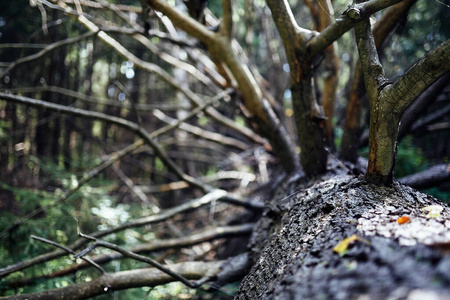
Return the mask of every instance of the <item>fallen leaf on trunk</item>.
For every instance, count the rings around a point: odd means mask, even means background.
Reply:
[[[443,207],[439,205],[433,205],[429,206],[422,208],[422,212],[424,213],[427,218],[436,218],[440,217],[440,213],[443,211]]]
[[[398,224],[406,224],[411,222],[411,219],[407,216],[403,216],[397,219]]]

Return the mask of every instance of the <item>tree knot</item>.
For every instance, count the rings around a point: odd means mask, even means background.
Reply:
[[[347,16],[353,21],[360,21],[362,18],[362,13],[361,9],[353,5],[351,5],[341,14]]]

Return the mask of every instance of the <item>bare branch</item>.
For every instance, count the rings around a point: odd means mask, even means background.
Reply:
[[[278,1],[280,0],[267,0],[267,3],[272,13],[273,19],[276,25],[284,44],[287,57],[290,66],[293,66],[296,62],[295,56],[297,55],[296,50],[300,48],[300,43],[312,35],[312,31],[299,27],[296,21],[289,4],[286,0]],[[289,43],[285,42],[289,40]]]
[[[325,123],[325,137],[329,145],[334,146],[333,135],[333,122],[335,103],[336,94],[338,83],[339,62],[336,43],[333,43],[325,49],[324,74],[324,85],[322,99],[322,104],[326,118]],[[318,0],[319,8],[320,24],[319,31],[321,31],[328,26],[334,23],[333,15],[335,14],[330,0]]]
[[[252,173],[233,171],[220,171],[211,175],[200,177],[199,178],[203,182],[207,183],[211,183],[220,180],[227,180],[232,179],[241,181],[246,182],[251,182],[256,180],[256,176]],[[165,184],[153,186],[142,186],[141,188],[144,192],[149,193],[154,193],[163,192],[180,189],[184,189],[189,187],[188,184],[183,181],[176,181],[178,182],[173,182]]]
[[[369,19],[367,18],[355,25],[355,33],[361,65],[364,76],[367,94],[371,105],[375,105],[375,102],[378,97],[379,90],[383,89],[387,82],[382,65],[379,60],[378,54],[372,32]],[[349,10],[349,15],[353,10]],[[355,12],[358,9],[354,8]]]
[[[126,289],[136,287],[149,286],[151,287],[175,281],[173,277],[155,268],[147,268],[143,269],[119,272],[112,274],[106,274],[89,282],[85,282],[68,286],[63,288],[48,290],[34,293],[10,296],[1,299],[3,300],[48,299],[63,299],[67,300],[84,299],[109,293],[110,291]],[[166,267],[172,271],[190,280],[200,279],[206,276],[212,277],[219,272],[223,261],[216,261],[212,262],[187,262],[172,264]]]
[[[216,200],[241,206],[258,211],[264,207],[264,204],[254,201],[245,201],[236,196],[231,195],[225,191],[216,189],[212,192],[200,198],[194,199],[175,207],[161,211],[160,213],[128,222],[116,227],[89,234],[94,237],[99,238],[123,230],[134,227],[142,226],[162,222],[178,214],[199,208],[208,204]],[[7,276],[7,275],[24,269],[36,264],[46,262],[65,255],[65,251],[59,250],[44,254],[28,260],[11,265],[0,270],[0,278]],[[67,247],[76,250],[86,243],[86,239],[78,239]]]
[[[417,189],[422,189],[437,186],[441,183],[446,182],[450,179],[450,164],[440,164],[431,167],[425,170],[415,174],[400,178],[399,182]]]
[[[85,94],[64,88],[55,86],[43,85],[45,86],[29,87],[25,87],[13,88],[9,90],[12,93],[31,93],[42,92],[47,91],[71,97],[85,102],[123,108],[132,109],[132,105],[129,103],[124,103],[117,101],[109,100],[105,98],[101,98],[93,96],[89,96]],[[158,109],[166,111],[169,110],[177,110],[181,109],[188,110],[192,107],[188,106],[183,106],[176,104],[165,103],[155,104],[150,104],[136,103],[134,106],[137,111],[151,111],[155,109]]]
[[[172,22],[176,26],[180,28],[185,31],[192,36],[198,39],[209,46],[214,39],[215,33],[209,30],[202,24],[190,17],[182,13],[177,9],[171,6],[167,1],[155,0],[148,0],[150,6],[166,15]]]
[[[26,43],[3,43],[1,44],[0,45],[0,49],[7,48],[44,48],[48,46],[48,44],[44,44]]]
[[[93,112],[76,108],[69,107],[44,101],[0,92],[0,98],[8,101],[12,101],[18,103],[27,104],[32,106],[50,109],[63,113],[97,120],[105,121],[122,127],[133,132],[139,136],[152,148],[154,152],[166,165],[169,169],[177,175],[180,179],[184,180],[193,186],[197,187],[204,191],[211,190],[211,187],[199,182],[192,177],[184,173],[176,164],[164,151],[156,141],[151,137],[150,133],[136,123],[120,118],[97,112]]]
[[[245,150],[249,147],[247,144],[236,139],[229,137],[223,135],[215,132],[208,131],[196,126],[194,126],[184,122],[180,122],[177,120],[169,117],[162,112],[158,110],[154,110],[153,114],[160,120],[167,123],[171,125],[177,126],[177,123],[180,129],[200,137],[207,140],[213,141],[220,144],[231,147],[236,148],[240,150]]]
[[[53,241],[32,235],[31,238],[45,243],[49,244],[53,246],[61,249],[71,254],[76,255],[76,252],[60,244]],[[108,273],[99,265],[95,262],[89,258],[81,257],[81,259],[85,261],[88,264],[93,266],[97,269],[103,274],[104,274]]]
[[[37,53],[17,60],[9,64],[7,68],[0,73],[0,78],[2,78],[9,72],[16,67],[22,64],[35,60],[52,51],[58,48],[66,45],[73,44],[79,41],[97,34],[97,32],[90,31],[83,34],[79,36],[73,38],[69,38],[61,41],[56,42],[46,46],[42,50]]]
[[[326,28],[319,34],[311,38],[307,43],[308,51],[308,56],[313,57],[320,53],[327,47],[345,33],[353,27],[355,23],[355,19],[350,17],[345,11],[342,18],[337,19],[336,22]],[[378,11],[393,5],[402,1],[403,0],[373,0],[352,6],[359,11],[359,20],[361,20],[368,17],[372,14]]]
[[[340,157],[347,161],[356,162],[358,158],[358,154],[357,151],[361,145],[360,141],[362,130],[361,116],[363,113],[363,97],[365,93],[364,80],[359,59],[355,66],[351,90],[349,95],[345,119],[345,125],[340,152]],[[403,16],[406,16],[410,8],[417,0],[405,0],[389,8],[377,22],[373,29],[373,34],[376,47],[379,52],[383,51],[382,44],[398,23]],[[367,134],[366,144],[367,144],[368,136]]]
[[[81,187],[114,163],[124,156],[132,152],[140,147],[144,144],[143,140],[140,140],[129,146],[121,150],[111,154],[108,158],[95,168],[84,174],[82,178],[78,181],[77,185],[74,186],[66,191],[53,202],[47,205],[40,207],[17,220],[10,226],[4,230],[0,234],[0,239],[4,238],[7,234],[19,226],[26,221],[44,212],[49,208],[57,205],[64,202],[72,195],[80,189]],[[0,277],[2,277],[2,271],[9,268],[7,268],[0,270]]]
[[[424,91],[439,78],[450,70],[450,40],[448,40],[436,48],[428,53],[403,74],[386,92],[385,98],[388,99],[394,103],[393,107],[395,114],[401,117],[408,106]]]
[[[223,226],[206,229],[196,233],[178,238],[162,240],[152,240],[147,243],[141,244],[130,249],[134,253],[145,253],[169,249],[187,247],[225,237],[240,236],[248,235],[253,231],[255,224],[250,223],[233,226]],[[31,284],[39,280],[58,277],[65,276],[86,268],[92,265],[86,261],[78,264],[72,265],[63,270],[59,270],[51,274],[46,275],[34,278],[27,278],[9,281],[4,284],[11,288],[16,288]],[[88,258],[97,264],[103,264],[110,261],[123,258],[123,255],[119,253],[113,253],[109,254],[100,254]],[[75,254],[76,253],[69,249],[71,254]],[[60,246],[68,249],[69,248],[57,244]]]
[[[96,238],[80,233],[78,234],[82,237],[90,239],[96,241],[92,245],[92,247],[88,246],[89,252],[98,247],[104,247],[122,254],[125,257],[131,258],[146,263],[180,281],[189,287],[197,289],[198,285],[190,281],[183,276],[175,272],[164,266],[152,259],[148,257],[137,254],[131,251],[125,249],[115,244],[100,240]],[[83,251],[76,255],[75,254],[75,258],[81,257],[88,254]]]
[[[161,212],[160,211],[159,203],[155,200],[151,199],[145,195],[141,188],[140,187],[135,185],[133,181],[121,170],[118,165],[114,164],[113,165],[113,169],[114,171],[123,183],[130,189],[132,193],[138,197],[142,202],[149,206],[151,203],[151,210],[155,213]]]
[[[138,6],[124,5],[117,4],[116,6],[119,10],[129,12],[140,13],[142,12],[142,8]],[[81,5],[89,8],[100,9],[103,7],[100,3],[92,1],[86,0],[78,0]],[[69,4],[75,4],[75,0],[63,0],[64,3]]]
[[[411,131],[412,133],[418,129],[423,125],[428,124],[428,121],[432,122],[435,120],[434,118],[424,117],[423,120],[419,120],[420,116],[426,111],[426,108],[436,101],[437,97],[448,84],[450,80],[450,73],[443,76],[431,86],[414,101],[407,109],[402,117],[398,135],[400,140]],[[450,113],[450,106],[448,106],[436,113]]]

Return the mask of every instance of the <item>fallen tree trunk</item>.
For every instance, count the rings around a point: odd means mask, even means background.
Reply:
[[[431,167],[421,172],[404,177],[400,178],[399,181],[403,184],[419,189],[427,188],[437,186],[441,183],[448,181],[450,177],[450,164],[440,164]]]
[[[446,255],[450,249],[450,208],[436,199],[406,186],[396,183],[390,188],[372,185],[359,178],[339,176],[321,182],[308,188],[298,183],[287,198],[276,197],[266,211],[252,239],[251,247],[255,254],[253,267],[241,284],[235,299],[428,299],[435,295],[439,299],[450,299],[450,255]],[[340,254],[332,249],[349,236],[354,240],[347,248],[341,244]]]

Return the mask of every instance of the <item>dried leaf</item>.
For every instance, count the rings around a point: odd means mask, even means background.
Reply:
[[[411,219],[407,216],[403,216],[397,219],[398,224],[406,224],[411,222]]]
[[[349,244],[357,240],[358,240],[358,236],[355,234],[345,239],[336,245],[333,249],[333,251],[338,253],[339,254],[340,254],[347,250]]]
[[[422,208],[423,215],[424,214],[425,214],[427,218],[436,218],[440,217],[440,213],[443,211],[443,207],[439,205],[432,205]]]

